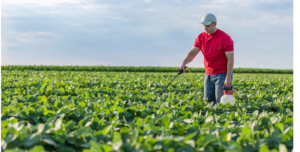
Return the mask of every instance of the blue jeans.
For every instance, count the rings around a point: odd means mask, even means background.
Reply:
[[[209,102],[220,103],[220,100],[223,95],[223,88],[226,76],[227,76],[227,72],[223,72],[225,73],[221,73],[213,75],[206,75],[205,73],[204,88],[204,100],[208,101]],[[231,79],[232,80],[233,78],[233,74],[232,72]]]

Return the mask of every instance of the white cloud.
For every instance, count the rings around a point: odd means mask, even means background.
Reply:
[[[293,14],[289,11],[291,1],[282,1],[274,3],[270,1],[248,1],[232,0],[192,1],[130,1],[126,2],[118,1],[86,1],[82,2],[78,1],[64,0],[44,1],[34,0],[28,1],[18,0],[10,1],[6,0],[2,2],[2,39],[4,46],[2,43],[2,52],[6,57],[19,58],[26,56],[26,54],[19,53],[19,56],[9,52],[28,52],[28,59],[21,59],[25,62],[33,62],[31,56],[38,58],[39,55],[49,57],[48,60],[44,57],[37,62],[51,63],[52,58],[55,63],[76,63],[76,61],[87,64],[89,59],[91,63],[127,64],[126,65],[134,64],[134,58],[139,58],[140,64],[158,64],[170,66],[182,61],[193,44],[196,37],[203,29],[202,25],[198,24],[206,13],[212,13],[216,15],[218,22],[217,27],[230,34],[235,41],[236,57],[243,61],[249,54],[262,52],[286,50],[288,52],[286,56],[292,58],[292,32]],[[199,66],[203,66],[203,57],[200,52],[197,58],[190,65]],[[160,58],[150,55],[160,53]],[[113,59],[116,54],[122,58],[117,59]],[[280,41],[283,45],[274,45]],[[285,9],[278,9],[282,5]],[[245,63],[247,63],[251,66],[250,60]],[[141,57],[135,54],[143,54]],[[259,62],[263,59],[255,59]],[[270,60],[269,62],[279,62]],[[128,55],[133,57],[125,57]],[[271,7],[267,4],[272,4]]]
[[[8,5],[38,5],[42,7],[49,6],[56,6],[60,4],[78,4],[82,3],[80,1],[72,0],[42,0],[44,1],[38,0],[12,0],[14,1],[10,0],[2,0],[1,3],[1,4],[5,6]]]

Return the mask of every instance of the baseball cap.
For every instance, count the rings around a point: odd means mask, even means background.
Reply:
[[[210,24],[213,22],[217,22],[216,18],[213,14],[209,13],[207,14],[203,17],[201,22],[199,24],[209,25]]]

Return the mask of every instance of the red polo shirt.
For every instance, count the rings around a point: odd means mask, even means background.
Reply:
[[[234,43],[230,36],[218,28],[215,33],[209,34],[205,33],[207,32],[202,32],[196,39],[194,45],[196,47],[200,48],[201,52],[203,53],[204,59],[204,63],[206,70],[205,74],[210,75],[218,74],[220,73],[227,72],[227,58],[225,54],[225,52],[233,51],[234,49]]]

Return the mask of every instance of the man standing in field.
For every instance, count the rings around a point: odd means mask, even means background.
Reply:
[[[196,39],[194,45],[183,61],[180,68],[185,72],[185,65],[193,60],[200,50],[204,56],[205,73],[204,92],[204,98],[209,102],[220,103],[220,99],[223,95],[223,86],[228,87],[232,87],[233,68],[234,60],[234,43],[230,36],[223,31],[215,27],[217,22],[216,18],[213,14],[209,13],[202,18],[201,24],[203,24],[205,31],[200,34]]]

